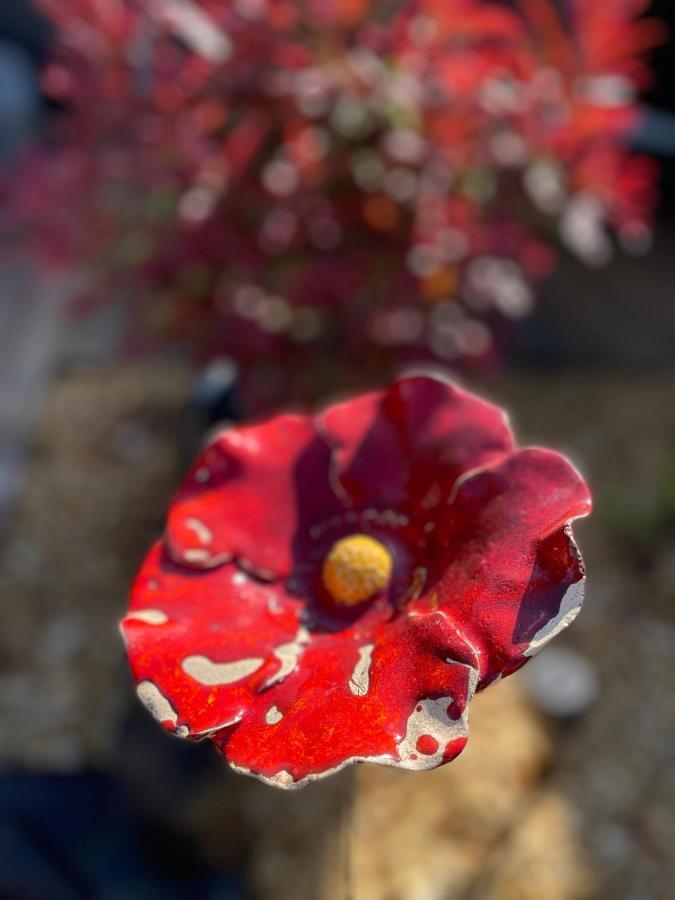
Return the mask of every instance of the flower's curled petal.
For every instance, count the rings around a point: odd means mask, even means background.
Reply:
[[[446,498],[456,480],[467,470],[493,462],[513,449],[513,436],[501,410],[438,376],[421,374],[400,378],[387,391],[367,394],[327,408],[319,418],[320,428],[334,449],[336,471],[335,477],[354,503],[379,507],[401,507],[411,510],[426,504],[419,514],[427,514]]]
[[[443,608],[455,625],[457,638],[452,647],[456,657],[478,667],[481,688],[499,676],[509,674],[575,617],[583,596],[584,567],[571,536],[570,522],[591,512],[590,493],[582,478],[564,457],[546,450],[533,449],[517,452],[499,463],[469,475],[459,485],[435,544],[435,568],[426,594],[418,601],[419,608]]]
[[[176,561],[194,568],[211,568],[234,558],[262,577],[287,577],[294,564],[293,543],[315,522],[335,514],[341,505],[330,485],[330,449],[316,432],[312,419],[288,413],[257,425],[224,430],[207,446],[191,469],[173,502],[168,517],[166,536],[169,552]]]
[[[337,488],[342,490],[351,503],[386,508],[403,504],[407,496],[406,489],[408,461],[395,424],[386,413],[384,402],[386,396],[385,392],[371,392],[330,406],[318,416],[319,427],[333,448],[334,460],[333,476]]]

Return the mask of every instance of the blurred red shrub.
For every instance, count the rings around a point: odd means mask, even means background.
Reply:
[[[642,54],[660,39],[660,24],[640,17],[647,0],[595,0],[492,2],[474,0],[97,0],[39,0],[56,27],[56,51],[43,76],[44,89],[64,107],[43,144],[26,156],[13,179],[13,211],[52,262],[82,266],[91,277],[88,298],[108,300],[122,284],[136,297],[144,334],[180,336],[211,352],[232,351],[241,359],[338,349],[344,358],[362,353],[366,344],[446,358],[482,357],[491,350],[487,320],[494,311],[516,318],[530,312],[534,283],[551,269],[558,238],[590,264],[604,263],[612,252],[608,225],[625,245],[639,246],[649,241],[649,213],[655,199],[651,162],[629,155],[623,143],[639,112],[634,95],[648,77]]]

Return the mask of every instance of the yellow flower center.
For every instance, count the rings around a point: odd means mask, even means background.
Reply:
[[[353,606],[367,599],[386,587],[391,576],[393,561],[389,550],[380,542],[365,534],[357,534],[340,539],[334,544],[324,562],[322,570],[322,582],[336,603]]]

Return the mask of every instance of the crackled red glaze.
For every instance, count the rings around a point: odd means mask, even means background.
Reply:
[[[454,759],[467,742],[467,707],[475,691],[516,670],[577,615],[583,598],[583,565],[571,535],[570,522],[590,511],[589,489],[565,458],[545,449],[517,450],[502,411],[436,376],[421,374],[401,378],[385,391],[366,394],[329,407],[316,417],[286,414],[256,425],[223,430],[199,456],[170,507],[165,537],[152,548],[134,584],[130,608],[122,626],[140,698],[167,729],[184,737],[210,736],[234,768],[285,788],[296,787],[354,762],[369,761],[411,769],[429,769]],[[357,534],[371,536],[386,547],[393,561],[391,576],[383,589],[357,605],[336,605],[321,582],[322,565],[338,539]]]

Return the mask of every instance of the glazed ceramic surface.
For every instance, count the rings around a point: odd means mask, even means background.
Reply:
[[[288,413],[260,423],[224,430],[202,451],[171,505],[164,537],[151,550],[134,584],[130,607],[122,625],[139,697],[167,730],[186,738],[210,737],[235,769],[291,789],[361,760],[423,771],[450,761],[465,747],[468,730],[467,706],[476,691],[515,671],[577,616],[583,599],[584,570],[569,524],[590,511],[590,494],[581,477],[564,457],[545,449],[516,449],[504,412],[437,376],[422,374],[401,378],[384,391],[367,393],[329,407],[315,417]]]

